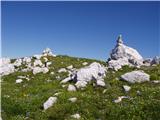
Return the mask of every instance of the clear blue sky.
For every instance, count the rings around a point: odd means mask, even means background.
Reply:
[[[93,58],[97,59],[106,60],[109,56],[111,49],[115,46],[117,37],[120,34],[122,34],[125,44],[132,47],[137,49],[143,57],[151,57],[159,55],[160,39],[160,30],[159,32],[160,24],[160,3],[156,2],[2,2],[2,56],[6,56],[14,58],[24,56],[32,56],[30,55],[41,53],[44,48],[49,47],[52,49],[55,54],[67,55],[80,57]]]

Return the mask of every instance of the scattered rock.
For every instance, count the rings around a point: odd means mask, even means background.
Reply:
[[[160,57],[156,56],[156,58],[155,56],[151,62],[151,65],[158,64],[160,64]]]
[[[58,70],[58,73],[66,72],[68,71],[64,68],[62,68]]]
[[[44,110],[45,110],[51,107],[52,105],[53,107],[53,104],[57,102],[57,97],[51,97],[43,104]]]
[[[73,65],[71,65],[66,68],[70,70],[71,69],[73,69]]]
[[[52,75],[54,75],[54,72],[49,73]]]
[[[77,100],[77,98],[75,97],[67,99],[72,102],[76,102]]]
[[[24,57],[22,61],[24,62],[22,63],[30,63],[31,62],[31,58],[29,57]]]
[[[57,96],[63,92],[58,92],[53,95],[56,96]]]
[[[67,90],[70,91],[76,91],[76,90],[75,86],[70,84],[71,85],[69,85]]]
[[[105,84],[104,80],[97,80],[97,85],[100,86],[104,87],[105,85]]]
[[[160,80],[153,80],[150,82],[158,84],[159,82],[160,84]]]
[[[83,62],[82,65],[84,65],[84,66],[88,64],[87,62]]]
[[[46,67],[48,67],[53,63],[51,62],[47,62],[46,65]]]
[[[44,64],[40,61],[42,60],[35,60],[33,64],[35,66],[42,66]]]
[[[42,55],[33,55],[33,58],[37,59],[41,59]]]
[[[80,119],[82,117],[77,113],[73,115],[71,115],[71,117],[76,119]]]
[[[106,84],[102,81],[104,81],[103,79],[105,76],[106,68],[98,63],[96,62],[95,62],[91,64],[90,65],[85,67],[78,70],[73,71],[71,75],[69,76],[71,77],[68,77],[61,81],[61,83],[65,83],[71,80],[76,81],[77,81],[75,85],[76,85],[77,88],[85,87],[88,84],[86,83],[92,80],[96,80],[97,84],[98,85],[103,86]]]
[[[122,99],[126,98],[130,98],[127,96],[119,96],[121,97],[117,97],[119,98],[113,101],[116,103],[118,103],[122,101]]]
[[[20,83],[24,81],[22,79],[18,79],[17,78],[16,83]]]
[[[150,79],[150,76],[142,71],[134,71],[126,73],[125,74],[121,76],[121,79],[131,83],[141,83],[147,81],[151,80]]]
[[[124,88],[125,92],[129,92],[131,88],[130,86],[124,85],[123,86],[123,90]]]
[[[15,59],[17,60],[13,63],[14,65],[14,66],[18,67],[22,65],[22,59]]]
[[[77,88],[82,88],[86,87],[87,83],[86,81],[77,81],[75,85],[76,85]]]
[[[38,73],[42,73],[40,72],[44,73],[47,73],[49,71],[48,68],[44,67],[40,68],[41,67],[34,67],[33,69],[33,73],[34,75]]]
[[[66,83],[72,79],[69,77],[66,78],[59,83]]]
[[[0,74],[1,76],[8,75],[16,71],[15,70],[15,69],[13,64],[2,64],[2,66],[0,68]]]

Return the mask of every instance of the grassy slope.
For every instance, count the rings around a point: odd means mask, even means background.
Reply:
[[[160,84],[154,84],[150,82],[139,84],[130,84],[126,82],[117,80],[115,79],[120,77],[120,75],[132,70],[136,68],[133,68],[124,67],[123,70],[113,73],[113,71],[108,71],[105,81],[107,85],[105,88],[99,87],[93,87],[93,85],[88,85],[85,90],[79,90],[75,92],[69,92],[59,84],[60,80],[56,80],[57,75],[61,76],[61,80],[67,76],[67,73],[57,73],[60,68],[65,67],[72,65],[76,68],[83,67],[82,63],[85,62],[91,63],[96,60],[85,59],[79,58],[75,58],[64,56],[58,56],[54,58],[50,57],[49,60],[53,62],[49,73],[45,74],[41,74],[34,75],[30,72],[26,73],[18,72],[11,74],[7,76],[3,76],[1,85],[2,89],[2,94],[1,98],[2,104],[2,116],[3,120],[25,120],[23,119],[32,120],[71,120],[70,115],[77,113],[81,115],[81,120],[93,120],[97,119],[106,120],[142,120],[156,120],[160,119]],[[62,92],[58,97],[57,103],[52,107],[45,111],[44,111],[42,106],[45,101],[56,92]],[[143,70],[151,75],[151,79],[160,79],[160,66],[156,66],[147,68],[146,67],[142,68]],[[29,75],[30,81],[25,80],[20,84],[15,84],[15,81],[19,75]],[[123,101],[119,103],[114,103],[113,100],[122,95],[129,96],[134,99],[123,99]],[[131,90],[129,93],[125,93],[122,87],[123,85],[127,85],[131,86]],[[67,100],[71,97],[77,97],[78,99],[76,103],[72,103]],[[137,90],[141,91],[141,95],[137,95]],[[49,74],[53,71],[56,73],[54,75]],[[105,93],[103,93],[103,89],[107,89]],[[47,80],[52,80],[51,82],[47,82]],[[99,63],[105,64],[103,61]],[[69,84],[74,84],[73,82]],[[28,118],[25,116],[29,116]]]

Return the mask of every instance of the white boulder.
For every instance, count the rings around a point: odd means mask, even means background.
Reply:
[[[17,78],[16,83],[20,83],[24,81],[22,79],[18,79]]]
[[[100,86],[104,87],[105,85],[105,84],[104,80],[97,80],[97,85]]]
[[[64,68],[60,68],[58,71],[58,73],[66,72],[68,71]]]
[[[122,38],[121,34],[118,38],[117,43],[115,47],[112,51],[110,55],[110,60],[109,58],[108,63],[110,67],[115,69],[116,70],[121,68],[121,66],[128,65],[138,66],[138,67],[142,65],[143,65],[143,59],[141,55],[137,52],[138,51],[134,49],[123,44]]]
[[[110,60],[108,63],[108,68],[115,69],[113,70],[117,71],[123,67],[121,66],[129,65],[130,67],[130,63],[129,63],[127,58],[121,58],[117,60]]]
[[[77,100],[77,98],[75,97],[67,99],[72,102],[76,102]]]
[[[125,92],[129,92],[131,88],[130,86],[124,85],[123,86],[123,90],[124,88]]]
[[[14,65],[14,66],[18,67],[22,65],[22,59],[15,59],[17,60],[13,63]]]
[[[84,66],[88,64],[87,62],[83,62],[82,65],[84,65]]]
[[[15,68],[13,64],[11,64],[11,62],[9,58],[0,58],[0,74],[1,76],[8,75],[14,72],[15,72]]]
[[[50,48],[45,48],[47,49],[43,50],[43,54],[42,52],[43,56],[51,56],[55,57],[56,55],[53,54]]]
[[[123,75],[121,75],[121,79],[127,81],[131,83],[141,83],[147,81],[148,81],[150,80],[150,76],[142,71],[133,71],[131,72],[126,73]]]
[[[158,64],[160,64],[160,57],[157,56],[153,58],[151,62],[151,65]]]
[[[22,61],[24,62],[22,63],[30,63],[31,62],[31,58],[29,57],[24,57]]]
[[[33,74],[42,73],[40,72],[45,73],[46,73],[50,70],[46,67],[41,67],[43,68],[39,67],[34,67],[33,70]]]
[[[76,119],[80,119],[82,117],[77,113],[73,115],[71,115],[71,117]]]
[[[118,97],[118,99],[115,99],[114,102],[117,103],[121,102],[122,100],[122,99],[126,98],[130,98],[127,96],[122,96]]]
[[[53,107],[53,104],[57,102],[57,97],[51,97],[43,104],[44,110],[45,110],[51,107],[52,105]]]
[[[76,91],[76,90],[75,86],[70,84],[67,89],[69,91]]]
[[[39,60],[36,59],[33,64],[35,66],[42,66],[44,64],[40,61],[42,60],[37,59]]]
[[[70,70],[71,69],[73,69],[73,65],[71,65],[66,68]]]
[[[87,83],[86,81],[77,81],[75,85],[76,85],[77,88],[82,88],[86,87]]]

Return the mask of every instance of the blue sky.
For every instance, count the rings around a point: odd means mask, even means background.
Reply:
[[[80,2],[2,2],[2,56],[6,57],[5,56],[13,58],[17,57],[28,56],[41,53],[44,48],[49,47],[52,49],[55,54],[69,55],[71,56],[91,58],[106,60],[109,56],[109,54],[115,45],[118,34],[122,34],[124,42],[127,45],[137,49],[143,57],[152,57],[160,54],[159,45],[160,47],[160,30],[159,32],[160,24],[160,3],[156,2],[89,2]]]

